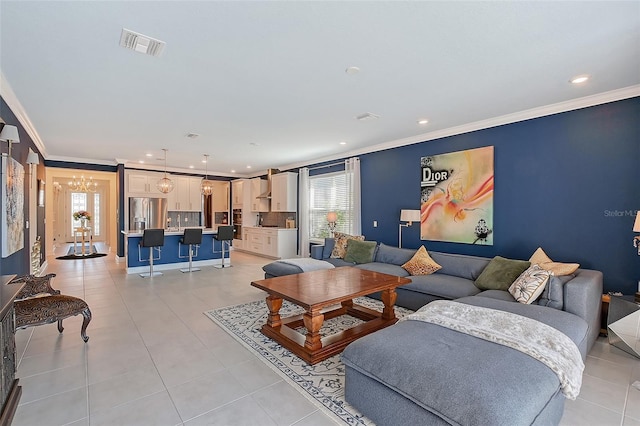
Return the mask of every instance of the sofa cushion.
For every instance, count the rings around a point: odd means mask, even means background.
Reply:
[[[435,273],[450,275],[473,280],[475,281],[489,263],[491,259],[487,258],[465,255],[444,253],[431,251],[429,253],[433,260],[443,267]]]
[[[368,263],[372,261],[377,244],[375,241],[361,241],[354,239],[349,239],[347,242],[347,247],[344,259],[347,262],[352,262],[357,264]]]
[[[322,259],[327,259],[331,258],[331,256],[333,249],[335,245],[335,239],[333,238],[325,238],[324,242],[322,255]]]
[[[567,263],[553,262],[546,254],[540,246],[534,253],[529,260],[533,264],[537,264],[543,269],[551,271],[556,276],[561,276],[574,274],[580,265],[576,263]]]
[[[364,270],[368,270],[387,274],[402,277],[406,277],[410,274],[400,266],[392,264],[377,262],[372,262],[370,263],[360,264],[355,267],[357,267]]]
[[[580,350],[583,360],[586,359],[589,327],[585,320],[574,314],[560,310],[551,310],[541,306],[534,305],[527,305],[519,303],[507,302],[493,298],[473,297],[460,298],[457,302],[465,303],[478,306],[505,311],[531,318],[553,327],[565,334],[577,345]]]
[[[433,295],[439,298],[450,299],[456,299],[462,297],[475,295],[481,292],[475,285],[473,281],[463,278],[436,273],[436,274],[416,276],[410,277],[412,282],[401,287],[401,288],[417,292]]]
[[[486,290],[477,294],[476,296],[481,297],[485,297],[495,299],[512,302],[516,302],[514,298],[508,291],[500,290]]]
[[[575,275],[565,275],[561,276],[551,276],[542,294],[536,303],[541,306],[545,306],[560,310],[564,310],[564,285],[569,281],[575,277]]]
[[[347,262],[343,259],[333,258],[324,259],[324,261],[330,263],[336,267],[349,266],[355,266],[355,263],[349,262]]]
[[[476,286],[483,290],[488,290],[492,289],[501,290],[507,290],[520,274],[530,267],[530,262],[521,260],[507,259],[499,256],[493,258],[475,281]]]
[[[412,275],[428,275],[433,273],[442,267],[434,261],[429,255],[427,251],[424,246],[421,246],[411,259],[401,266],[406,270]]]
[[[533,264],[518,277],[511,285],[508,290],[519,303],[530,304],[536,300],[541,294],[550,278],[551,272],[541,268],[538,264]]]
[[[409,261],[417,251],[414,249],[404,249],[386,245],[381,243],[377,251],[375,258],[376,262],[393,264],[400,266]]]
[[[343,259],[346,253],[347,244],[350,239],[354,239],[362,241],[364,240],[364,236],[355,236],[338,232],[334,233],[335,244],[333,250],[331,254],[331,258],[338,258]]]

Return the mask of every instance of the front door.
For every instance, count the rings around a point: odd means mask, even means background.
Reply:
[[[64,237],[67,242],[74,242],[74,229],[82,225],[80,220],[74,220],[73,213],[81,211],[88,211],[92,219],[87,222],[87,227],[91,228],[94,242],[99,241],[104,241],[105,229],[104,212],[105,208],[104,203],[105,198],[104,184],[102,187],[98,186],[97,192],[76,192],[71,190],[67,190],[65,214],[66,222]]]

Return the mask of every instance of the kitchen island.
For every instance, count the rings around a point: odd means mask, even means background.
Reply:
[[[178,244],[184,233],[184,227],[179,230],[165,230],[164,246],[161,247],[161,259],[154,259],[154,270],[158,271],[184,268],[188,268],[188,246]],[[148,272],[149,268],[149,248],[141,247],[139,252],[138,247],[142,239],[143,231],[121,231],[125,237],[125,249],[126,269],[128,274]],[[196,256],[194,247],[193,266],[198,267],[213,265],[221,265],[223,261],[221,243],[213,238],[217,233],[217,228],[205,228],[203,231],[202,240]],[[230,265],[229,251],[225,246],[225,265]]]

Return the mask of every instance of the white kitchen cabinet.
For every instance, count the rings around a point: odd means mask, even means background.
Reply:
[[[245,236],[243,250],[255,254],[273,258],[292,258],[296,256],[297,252],[297,229],[270,228],[252,227],[244,227]]]
[[[233,209],[243,209],[243,199],[245,179],[241,179],[232,181],[232,205]]]
[[[213,202],[212,207],[213,212],[225,212],[229,210],[229,182],[218,181],[214,181],[213,190],[213,194],[212,198]]]
[[[168,177],[174,182],[174,190],[167,194],[168,204],[168,211],[195,211],[199,212],[202,208],[201,203],[201,191],[200,187],[201,179],[187,176],[174,176],[176,175]]]
[[[298,193],[297,186],[297,173],[287,172],[272,175],[271,204],[271,212],[297,212],[297,197]]]
[[[233,240],[234,247],[246,250],[249,245],[249,241],[246,237],[246,228],[257,223],[258,213],[251,211],[251,196],[250,179],[239,179],[232,181],[232,198],[233,217],[234,225],[240,225],[239,229],[242,238]],[[237,217],[239,217],[241,221],[240,223],[235,222]],[[236,210],[240,210],[240,215],[236,214]]]
[[[200,212],[202,211],[202,191],[201,186],[202,178],[197,177],[189,178],[189,211]]]
[[[262,194],[267,191],[268,187],[268,181],[258,178],[253,178],[255,179],[251,179],[251,210],[254,212],[269,212],[269,199],[265,198],[257,198]]]
[[[158,190],[157,186],[157,182],[164,177],[164,173],[159,173],[136,171],[127,171],[125,172],[126,176],[126,186],[125,191],[128,197],[147,197],[151,196],[161,198],[166,197],[166,195]]]

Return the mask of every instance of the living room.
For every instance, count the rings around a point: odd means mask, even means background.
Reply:
[[[366,239],[397,246],[401,210],[420,208],[420,157],[489,146],[494,147],[495,185],[493,244],[463,244],[421,240],[417,224],[402,230],[402,246],[485,257],[501,256],[526,260],[540,246],[556,261],[580,263],[581,267],[604,272],[604,291],[631,294],[639,290],[640,264],[633,242],[633,225],[637,209],[640,148],[640,90],[637,83],[620,89],[581,95],[578,86],[572,101],[541,105],[523,114],[521,110],[506,109],[498,121],[478,120],[407,143],[355,150],[361,165],[361,224]],[[176,361],[176,344],[163,355],[141,347],[160,347],[158,340],[168,336],[180,343],[180,333],[200,339],[193,352],[211,361],[212,353],[239,376],[246,373],[241,370],[256,371],[250,401],[238,397],[233,416],[247,407],[264,407],[258,402],[267,392],[259,392],[279,382],[268,382],[268,386],[260,386],[258,377],[275,377],[250,359],[247,351],[222,332],[208,329],[210,321],[201,313],[209,309],[263,299],[262,293],[248,286],[252,280],[261,279],[261,266],[270,260],[232,253],[233,268],[216,276],[212,269],[201,276],[186,277],[190,290],[181,295],[178,283],[185,278],[179,274],[165,273],[167,280],[148,292],[153,300],[172,313],[158,318],[181,325],[163,333],[135,311],[163,315],[139,297],[146,285],[124,275],[113,254],[107,260],[74,264],[55,261],[50,245],[44,247],[41,264],[48,263],[46,271],[58,274],[53,286],[68,294],[87,297],[95,316],[89,328],[91,343],[103,341],[116,345],[121,352],[129,337],[141,348],[134,356],[160,363],[159,356]],[[75,358],[49,368],[17,371],[25,388],[30,383],[37,388],[17,411],[16,424],[30,424],[25,409],[47,401],[46,412],[62,415],[64,410],[55,408],[54,402],[78,398],[85,402],[85,410],[73,403],[79,414],[49,424],[79,423],[98,424],[101,417],[89,415],[104,410],[106,405],[90,407],[91,386],[104,381],[83,373],[65,391],[49,394],[43,390],[50,386],[42,374],[69,372],[91,364],[91,356],[76,334],[79,324],[75,318],[69,320],[62,340],[53,325],[18,331],[18,347],[24,351],[33,343],[55,348],[24,353],[32,362],[45,364],[58,356]],[[26,128],[3,86],[0,101],[0,115],[5,123],[19,127],[20,143],[13,145],[11,156],[25,165],[29,149],[40,154],[41,163],[27,168],[37,175],[35,189],[25,182],[25,201],[38,190],[37,180],[47,181],[48,167],[105,171],[113,175],[114,186],[126,168],[120,164],[83,163],[48,159],[31,137],[32,129]],[[154,382],[130,400],[155,395],[155,408],[170,403],[176,394],[166,390],[189,382],[170,377],[170,362],[162,366],[164,387],[157,382],[157,376],[145,370]],[[0,261],[1,274],[25,274],[31,269],[31,246],[27,244],[17,253]],[[619,423],[635,424],[639,419],[624,411],[638,401],[630,391],[613,410]],[[301,424],[323,424],[324,416],[311,410],[294,418],[264,420]],[[639,374],[637,366],[620,354],[612,355],[610,370]],[[43,207],[35,207],[37,233],[44,242],[51,222]],[[312,167],[344,159],[347,155],[318,156],[285,170],[295,171],[302,166]],[[230,403],[226,402],[202,412],[176,410],[173,424],[185,422]],[[153,424],[152,418],[127,417],[129,424]],[[129,336],[131,328],[138,329],[147,340]],[[32,206],[25,202],[25,218],[34,213]],[[113,373],[122,379],[132,371],[124,370]],[[220,284],[221,279],[233,284],[226,291]],[[601,341],[597,350],[607,352],[611,350]],[[47,197],[53,197],[52,187],[46,184]],[[220,340],[228,351],[225,355],[217,345]],[[604,364],[598,356],[591,355],[592,362]],[[116,305],[118,310],[108,310],[102,304]],[[206,290],[208,278],[217,286]],[[228,358],[237,353],[237,364]],[[201,370],[188,377],[213,371]],[[112,407],[125,407],[121,400]],[[108,283],[98,291],[100,281]],[[230,178],[221,174],[212,178]]]

